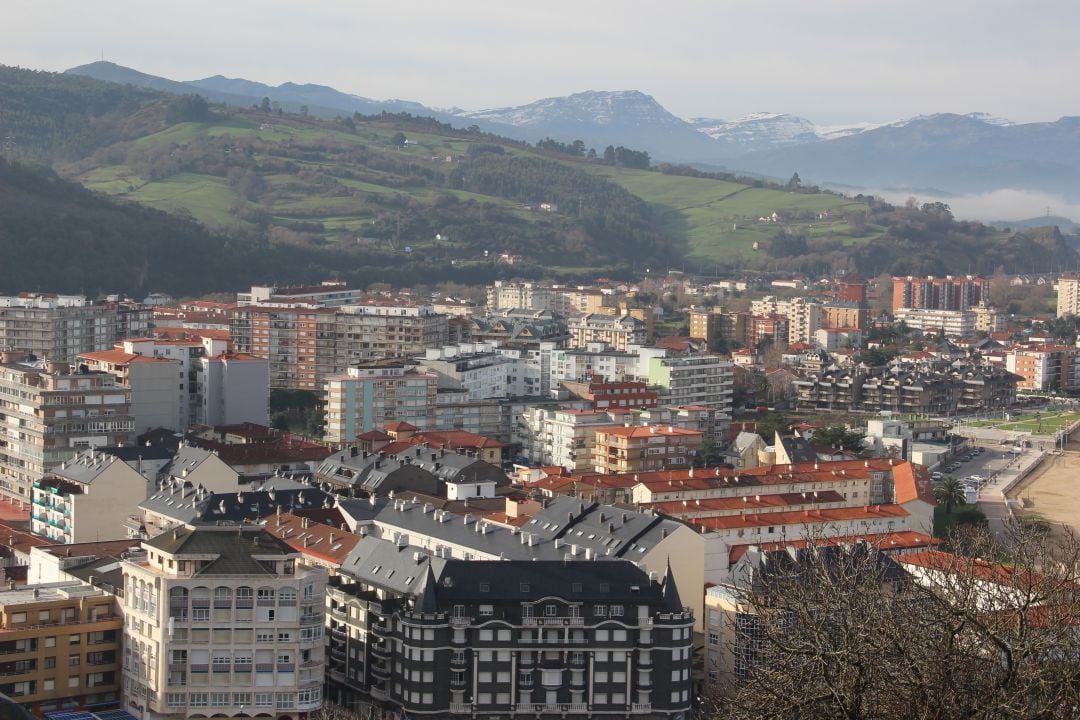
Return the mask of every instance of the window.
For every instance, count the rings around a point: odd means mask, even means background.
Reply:
[[[545,606],[544,611],[546,617],[557,617],[557,606],[549,604]]]
[[[10,617],[10,621],[12,624],[25,623],[26,621],[26,612],[18,612],[16,613],[12,613]]]
[[[523,582],[519,584],[519,591],[523,593],[530,593],[530,584]]]
[[[38,618],[39,622],[48,622],[50,618],[50,610],[43,610],[39,612],[39,616]]]
[[[166,693],[166,704],[171,707],[177,707],[184,706],[186,702],[186,696],[182,693]]]
[[[594,616],[599,617],[607,617],[607,605],[594,605],[593,610]]]
[[[208,707],[209,699],[208,693],[191,693],[189,697],[189,705],[192,707]]]
[[[56,643],[56,636],[49,636],[44,639],[44,647],[48,648],[55,647]]]
[[[272,707],[274,699],[273,693],[255,693],[255,707]]]
[[[486,582],[481,582],[479,585],[479,591],[485,593],[490,592],[490,583]]]
[[[278,636],[278,642],[292,642],[292,635],[291,631],[279,631]]]
[[[44,669],[51,669],[56,667],[56,656],[52,656],[44,658]]]
[[[718,632],[714,631],[709,631],[708,636],[708,643],[711,645],[715,645],[719,643],[719,639]]]
[[[233,705],[238,706],[252,706],[252,694],[248,692],[243,692],[241,693],[234,693],[233,700]]]
[[[494,615],[493,605],[481,605],[479,608],[479,612],[480,616],[485,617],[489,617]]]
[[[193,621],[209,621],[209,608],[193,608],[191,611],[191,616]]]
[[[55,689],[55,679],[45,679],[43,682],[43,691],[51,691]]]
[[[215,692],[211,694],[211,705],[215,707],[222,707],[229,706],[230,693],[226,692]]]
[[[277,693],[277,702],[276,707],[279,709],[289,709],[293,707],[295,703],[294,694],[292,693]]]
[[[268,643],[273,642],[275,637],[273,629],[258,629],[256,632],[256,643]]]
[[[610,608],[610,615],[613,617],[619,617],[623,616],[624,607],[621,605],[612,605]]]
[[[532,685],[533,679],[533,674],[531,670],[520,670],[519,673],[519,684],[526,686]]]
[[[69,645],[77,645],[81,643],[81,634],[73,634],[69,636]]]
[[[76,654],[70,654],[69,657],[69,666],[80,666],[80,655]]]

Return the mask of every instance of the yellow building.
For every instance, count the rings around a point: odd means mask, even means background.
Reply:
[[[674,468],[687,468],[702,447],[704,434],[698,431],[687,430],[670,426],[639,426],[635,427],[613,427],[597,429],[594,450],[594,472],[607,474],[645,472]]]
[[[114,609],[114,596],[80,582],[68,581],[26,586],[0,591],[0,691],[38,714],[61,709],[118,701],[120,673],[120,637],[122,621]]]

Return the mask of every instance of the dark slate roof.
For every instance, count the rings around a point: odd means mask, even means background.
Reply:
[[[329,456],[316,470],[316,479],[350,484],[371,493],[387,494],[391,490],[411,490],[428,493],[437,493],[439,489],[439,480],[428,471],[412,464],[412,457],[402,458],[391,456],[384,457],[378,453],[368,453],[366,457],[361,453],[353,457],[346,451]]]
[[[810,442],[801,437],[781,436],[780,441],[791,463],[815,462],[818,459],[817,454]]]
[[[170,460],[175,455],[175,451],[165,447],[145,445],[141,446],[99,447],[97,451],[112,455],[129,464],[137,464],[138,460],[155,461]]]
[[[734,583],[741,588],[757,592],[780,580],[807,574],[805,568],[809,563],[820,562],[827,568],[834,566],[841,572],[849,572],[843,568],[851,563],[862,563],[867,553],[875,553],[879,576],[883,582],[898,582],[906,578],[906,572],[895,559],[865,541],[852,544],[835,544],[806,547],[789,547],[773,550],[763,550],[756,546],[749,547],[730,572]]]
[[[553,561],[519,562],[447,560],[439,578],[437,596],[445,603],[455,601],[529,601],[551,596],[588,602],[626,602],[628,598],[639,598],[642,603],[663,604],[662,586],[650,579],[647,573],[631,562]]]
[[[227,521],[256,520],[274,512],[280,507],[283,511],[330,506],[334,503],[334,497],[319,488],[300,486],[287,489],[247,490],[225,493],[213,493],[177,478],[163,481],[156,486],[154,493],[140,504],[140,508],[184,523],[200,521],[218,522]]]
[[[143,543],[168,554],[179,555],[209,555],[217,557],[195,575],[272,575],[274,574],[251,556],[286,556],[299,555],[289,545],[257,526],[249,527],[238,526],[227,528],[216,526],[209,528],[186,526],[168,530]]]

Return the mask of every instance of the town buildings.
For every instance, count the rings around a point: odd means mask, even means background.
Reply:
[[[117,312],[114,307],[96,304],[80,295],[63,295],[32,293],[24,293],[17,296],[0,296],[0,350],[8,350],[45,360],[71,363],[81,353],[108,349],[118,337]]]
[[[1080,315],[1080,274],[1074,273],[1067,273],[1059,277],[1056,284],[1057,296],[1056,317],[1063,317],[1074,315]]]
[[[962,276],[893,277],[892,310],[895,315],[901,308],[953,311],[965,311],[981,303],[988,304],[989,298],[990,283],[988,279],[970,275]]]
[[[632,427],[603,427],[596,430],[593,454],[593,472],[607,474],[644,472],[688,467],[702,448],[704,436],[702,432],[662,426]]]
[[[326,381],[327,408],[326,425],[326,439],[333,444],[351,443],[360,434],[379,429],[394,421],[407,422],[422,430],[433,426],[439,377],[435,372],[421,372],[414,368],[408,368],[403,360],[389,359],[360,364],[349,368],[343,373],[329,376]]]
[[[895,312],[896,319],[905,323],[910,328],[924,332],[940,332],[949,337],[966,337],[974,334],[976,323],[976,314],[969,310],[946,310],[934,308],[900,308]]]
[[[123,612],[125,616],[123,702],[149,717],[195,717],[213,714],[260,714],[272,718],[293,718],[321,707],[326,666],[323,640],[326,571],[298,563],[300,554],[259,526],[231,525],[192,525],[176,527],[142,543],[140,552],[130,554],[122,563],[124,589]]]
[[[525,712],[532,717],[685,717],[693,701],[691,661],[694,614],[683,607],[669,569],[661,584],[630,562],[618,560],[466,561],[401,551],[394,544],[368,537],[359,544],[330,589],[330,656],[336,660],[330,675],[330,693],[346,705],[354,697],[373,697],[411,714],[448,714],[485,719]]]
[[[570,319],[567,324],[571,336],[569,348],[585,348],[591,343],[603,343],[617,351],[626,351],[632,345],[643,345],[647,337],[645,323],[629,314],[618,316],[595,313],[591,313]]]
[[[711,407],[730,416],[733,390],[732,362],[718,355],[705,354],[699,355],[654,358],[650,360],[648,376],[649,383],[660,388],[662,404],[681,406],[696,405]]]
[[[121,445],[133,440],[134,425],[130,415],[130,391],[116,383],[111,375],[74,369],[67,362],[26,361],[17,353],[5,352],[0,358],[0,424],[5,429],[0,437],[0,494],[24,502],[29,501],[31,483],[84,449],[94,446]]]
[[[43,477],[33,481],[31,489],[31,528],[34,533],[63,544],[111,539],[115,538],[131,510],[133,501],[146,496],[149,479],[138,471],[138,460],[133,466],[114,455],[88,448],[72,459],[62,462]]]
[[[1080,388],[1080,348],[1066,345],[1039,344],[1035,345],[1018,345],[1008,348],[1005,355],[1005,369],[1019,376],[1018,389],[1030,391],[1067,391]]]
[[[0,592],[0,692],[40,714],[89,706],[108,706],[119,701],[122,620],[116,612],[113,596],[79,581],[65,581],[10,587]]]

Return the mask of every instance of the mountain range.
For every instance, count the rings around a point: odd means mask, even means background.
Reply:
[[[1071,199],[1080,198],[1080,117],[1066,117],[1054,122],[1016,124],[982,113],[925,115],[884,124],[861,123],[821,127],[804,118],[785,113],[759,113],[732,120],[676,117],[649,95],[635,90],[584,92],[539,100],[522,106],[470,111],[458,108],[438,109],[408,100],[374,100],[321,85],[288,83],[276,86],[218,75],[200,80],[176,81],[105,62],[97,62],[67,70],[71,73],[175,93],[200,93],[211,101],[234,105],[257,105],[265,96],[286,111],[331,117],[347,114],[408,113],[530,142],[550,137],[565,143],[578,139],[599,152],[610,144],[648,151],[654,162],[673,162],[785,180],[797,172],[804,183],[817,183],[847,190],[930,190],[942,195],[976,193],[1008,188],[1053,193]]]

